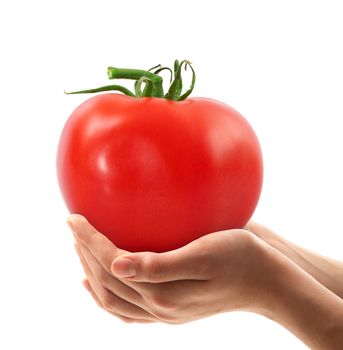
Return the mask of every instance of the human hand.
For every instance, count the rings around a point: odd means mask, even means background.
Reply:
[[[273,288],[269,288],[273,282],[274,260],[279,258],[275,250],[247,230],[232,230],[216,232],[202,237],[177,250],[159,254],[150,252],[131,253],[118,248],[102,234],[98,232],[82,216],[72,215],[69,220],[72,226],[80,259],[87,277],[84,284],[99,306],[127,322],[154,322],[158,321],[173,324],[184,323],[226,311],[241,310],[263,313],[266,306],[271,304]],[[135,268],[130,268],[130,262]]]
[[[125,322],[129,323],[133,322],[142,323],[152,322],[157,320],[153,315],[149,314],[143,309],[139,307],[141,296],[128,284],[123,283],[120,279],[114,278],[111,271],[111,264],[114,259],[129,252],[118,248],[106,237],[100,233],[81,215],[75,214],[68,218],[67,222],[71,229],[76,241],[75,248],[84,270],[86,277],[83,281],[83,285],[90,293],[97,304],[101,308]],[[115,289],[115,293],[111,292]]]
[[[187,322],[222,312],[236,310],[253,311],[272,319],[285,327],[302,340],[312,349],[340,349],[342,344],[343,318],[343,301],[307,273],[285,255],[247,230],[232,230],[216,232],[202,237],[179,249],[161,254],[148,252],[132,253],[117,248],[104,236],[93,228],[82,216],[72,215],[69,222],[74,232],[78,252],[87,277],[84,284],[100,307],[127,322],[154,322],[159,321],[171,324],[177,324]],[[128,260],[134,263],[135,270],[129,268]]]
[[[290,259],[302,269],[308,273],[324,286],[343,299],[343,263],[327,257],[318,254],[297,245],[287,240],[270,229],[262,225],[252,221],[251,221],[243,228],[251,232]]]

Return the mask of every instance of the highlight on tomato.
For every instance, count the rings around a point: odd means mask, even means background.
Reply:
[[[120,85],[109,85],[94,89],[78,91],[72,93],[100,93],[85,101],[72,112],[63,129],[57,151],[57,174],[59,186],[66,205],[71,213],[77,213],[85,216],[93,226],[109,238],[116,246],[129,251],[147,251],[162,252],[178,248],[202,236],[216,231],[244,227],[254,212],[261,192],[263,175],[262,152],[257,137],[247,120],[235,109],[214,99],[189,97],[194,87],[196,76],[191,63],[186,60],[180,62],[176,60],[173,69],[158,65],[148,70],[128,69],[108,67],[108,79],[130,79],[134,81],[134,92]],[[192,82],[190,88],[183,93],[182,72],[188,67],[192,71]],[[168,90],[164,92],[163,79],[160,73],[167,70],[171,73],[172,80]]]

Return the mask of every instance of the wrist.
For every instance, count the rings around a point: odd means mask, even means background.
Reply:
[[[267,250],[266,253],[272,265],[273,277],[267,287],[269,290],[269,300],[265,300],[265,302],[259,313],[275,321],[285,327],[309,346],[313,349],[339,349],[343,341],[343,301],[333,293],[326,288],[286,257],[276,251]]]

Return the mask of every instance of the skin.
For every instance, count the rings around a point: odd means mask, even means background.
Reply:
[[[160,322],[171,324],[179,324],[192,321],[219,313],[239,310],[257,313],[274,320],[288,329],[312,349],[340,349],[343,342],[343,334],[342,263],[314,254],[283,239],[270,230],[256,223],[249,223],[244,230],[231,230],[216,232],[202,237],[179,249],[163,253],[142,252],[132,253],[120,249],[88,223],[84,217],[74,214],[69,217],[68,221],[76,240],[75,245],[87,278],[82,282],[99,306],[125,322],[137,322],[141,323]]]
[[[343,299],[343,263],[339,261],[320,255],[297,245],[285,239],[268,228],[260,224],[251,221],[246,225],[245,229],[251,232],[289,258],[301,268],[315,278],[319,282],[338,296]]]

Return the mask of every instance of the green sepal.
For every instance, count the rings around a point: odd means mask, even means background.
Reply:
[[[195,72],[193,68],[189,62],[187,62],[185,68],[186,69],[188,65],[191,68],[192,72],[192,80],[190,88],[182,95],[176,100],[181,101],[182,101],[186,99],[192,92],[194,88],[196,80],[196,77]]]
[[[123,93],[128,96],[135,97],[135,94],[134,94],[128,89],[122,86],[118,85],[106,85],[108,86],[103,86],[98,88],[69,92],[64,91],[65,94],[74,94],[91,93],[95,93],[109,91],[118,91]]]

